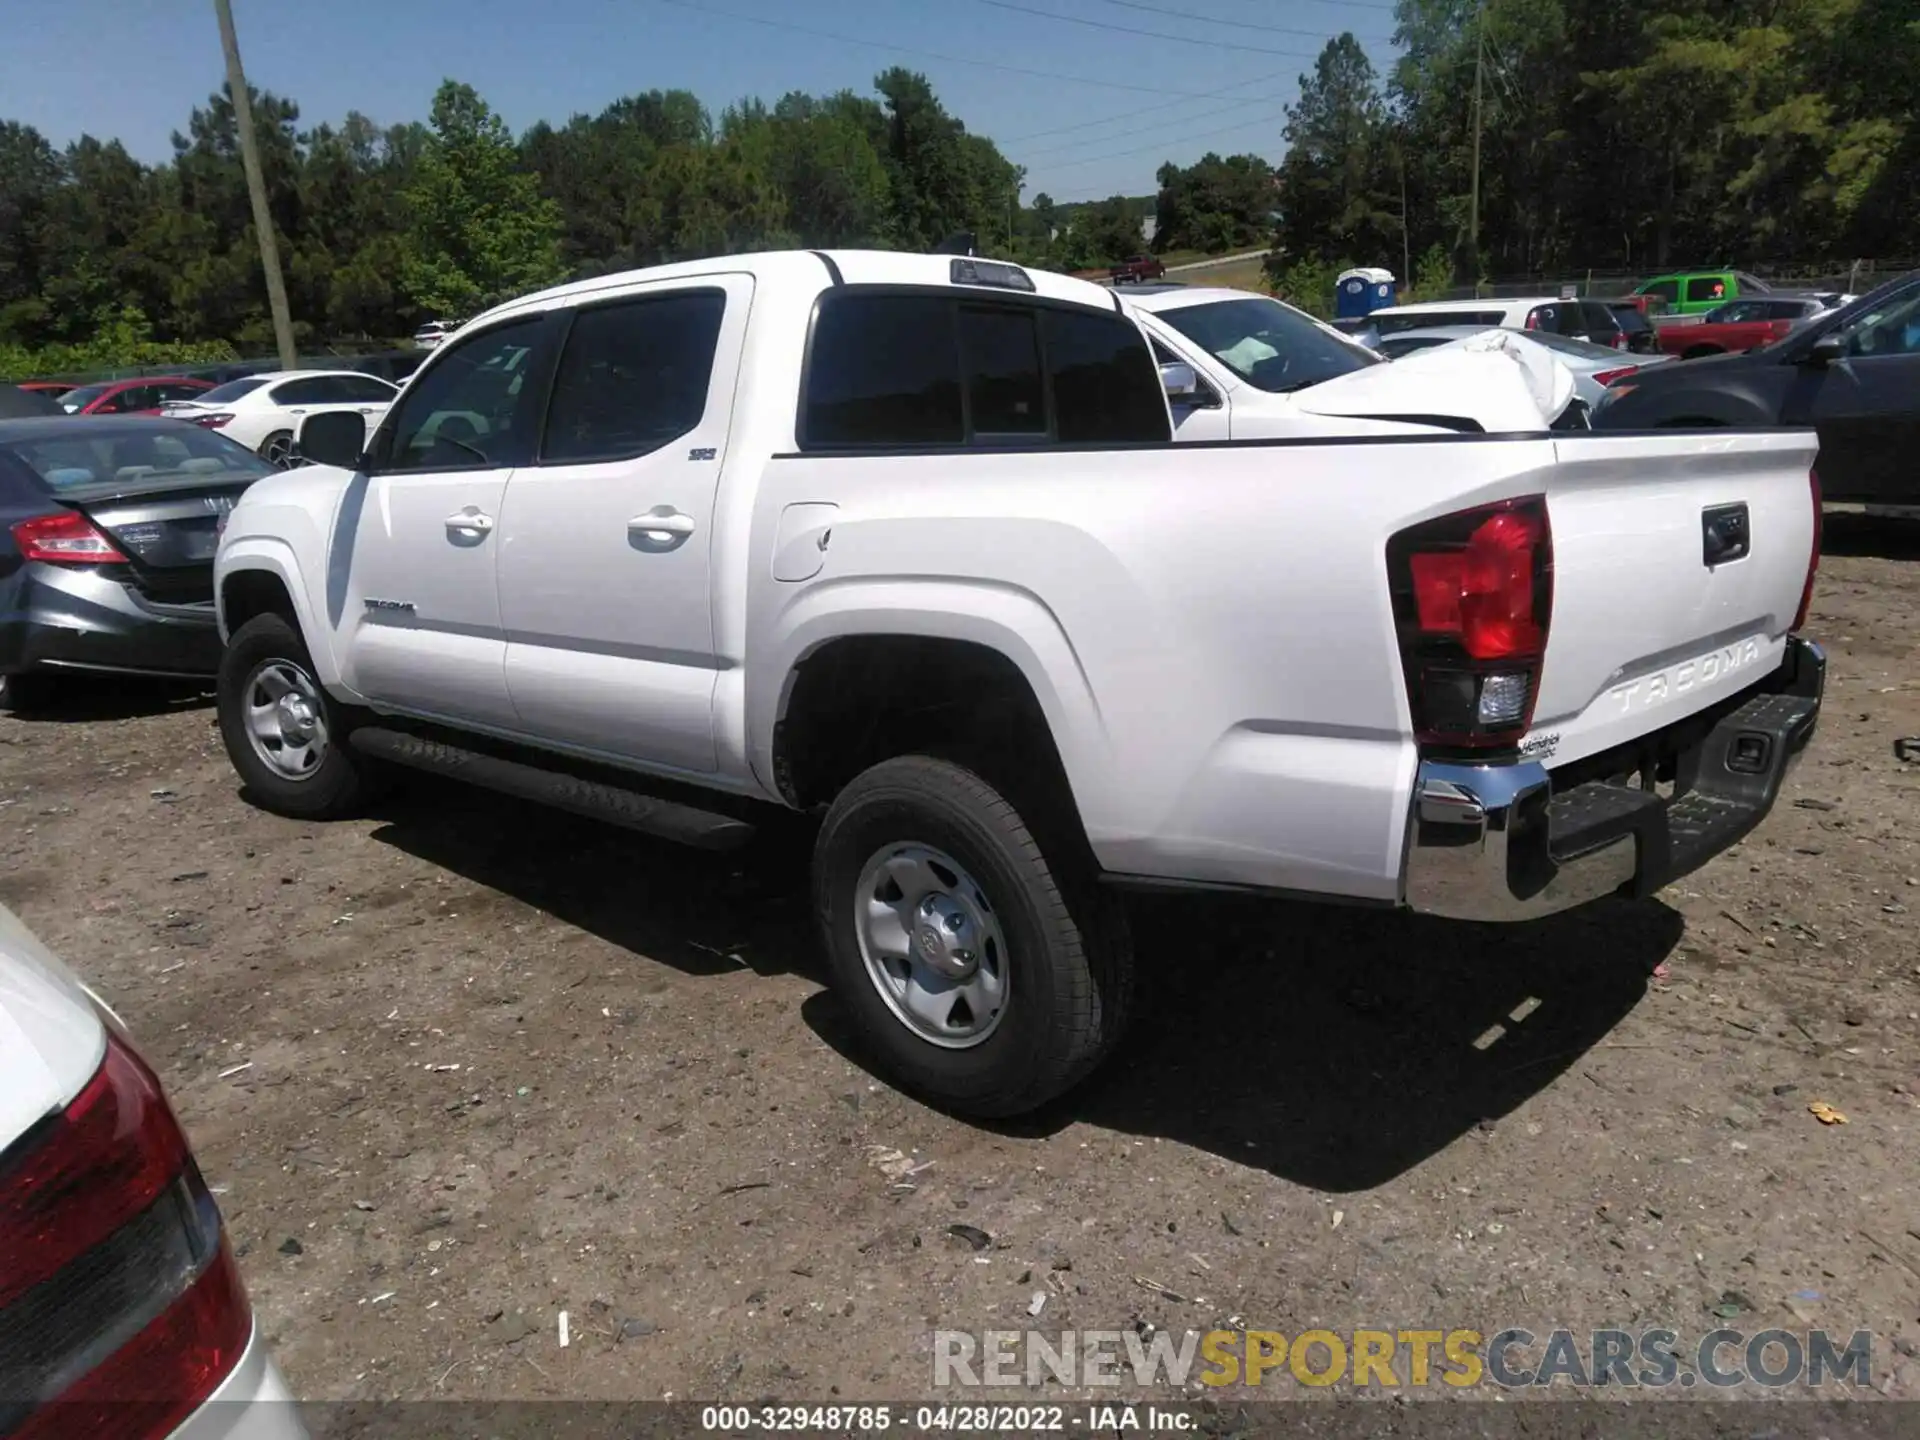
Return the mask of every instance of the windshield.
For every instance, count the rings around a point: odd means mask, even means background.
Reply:
[[[1305,315],[1271,299],[1250,296],[1245,299],[1217,301],[1155,312],[1156,317],[1205,349],[1240,378],[1262,390],[1272,393],[1288,393],[1383,362],[1382,357],[1322,326]]]
[[[195,397],[197,401],[216,405],[233,403],[269,383],[263,378],[249,377],[231,381],[204,392]]]
[[[86,434],[66,434],[13,441],[7,447],[57,493],[100,485],[138,482],[141,488],[167,488],[169,480],[188,485],[255,479],[273,472],[273,467],[241,445],[209,431],[185,425],[158,430],[150,428],[104,428],[105,422],[88,422]]]
[[[108,389],[108,385],[92,385],[69,390],[58,397],[59,403],[69,413],[77,413],[88,405],[99,399]]]

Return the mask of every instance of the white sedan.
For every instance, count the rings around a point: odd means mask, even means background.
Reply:
[[[134,1434],[178,1440],[306,1440],[288,1387],[259,1332],[219,1209],[158,1081],[116,1016],[6,910],[0,907],[0,1259],[0,1427],[20,1438]]]
[[[186,400],[167,403],[161,413],[214,429],[283,468],[298,461],[295,438],[303,421],[311,415],[333,411],[354,411],[362,416],[370,433],[400,392],[391,383],[363,372],[304,370],[262,373],[234,380]]]

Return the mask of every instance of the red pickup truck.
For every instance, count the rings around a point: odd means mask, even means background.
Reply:
[[[1684,359],[1750,350],[1783,338],[1794,325],[1826,308],[1818,298],[1772,296],[1735,300],[1708,312],[1696,322],[1685,316],[1662,320],[1656,330],[1661,351]]]
[[[1132,283],[1142,283],[1163,278],[1167,268],[1159,258],[1148,254],[1142,254],[1129,257],[1111,267],[1109,274],[1113,284]]]

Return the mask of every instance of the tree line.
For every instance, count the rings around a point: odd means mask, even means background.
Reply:
[[[517,139],[472,87],[449,80],[436,94],[428,122],[383,126],[360,114],[305,129],[293,99],[255,90],[251,109],[299,345],[406,336],[425,318],[463,318],[494,302],[558,280],[744,249],[870,245],[926,250],[960,231],[977,234],[982,249],[1044,263],[1058,247],[1064,259],[1098,263],[1108,242],[1124,253],[1141,247],[1137,216],[1130,236],[1104,235],[1089,221],[1070,246],[1055,247],[1056,210],[1044,195],[1022,204],[1023,170],[945,109],[925,76],[898,67],[876,76],[873,95],[790,93],[771,105],[751,100],[713,115],[689,91],[646,91],[557,125],[541,122]],[[167,163],[143,165],[118,141],[85,137],[61,151],[30,126],[0,121],[0,362],[0,374],[51,359],[128,363],[125,357],[208,341],[265,353],[272,334],[231,100],[224,88],[193,112]]]
[[[1910,257],[1920,252],[1920,16],[1912,0],[1400,0],[1395,9],[1398,60],[1382,78],[1351,33],[1329,40],[1289,112],[1271,271],[1278,278],[1359,262],[1452,279],[1610,271],[1647,274],[1679,265],[1829,263],[1853,257]],[[1477,227],[1472,204],[1476,89],[1480,122]]]

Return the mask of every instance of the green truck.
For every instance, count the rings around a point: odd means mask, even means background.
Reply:
[[[1771,293],[1771,286],[1747,272],[1733,270],[1677,272],[1652,278],[1632,292],[1636,295],[1656,296],[1666,301],[1668,315],[1700,314],[1738,298]]]

